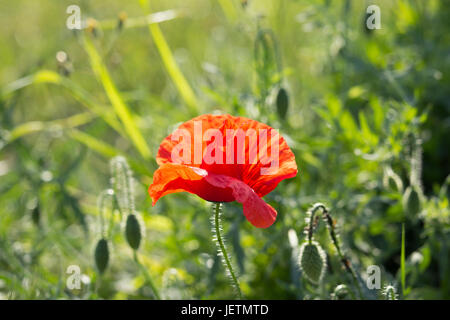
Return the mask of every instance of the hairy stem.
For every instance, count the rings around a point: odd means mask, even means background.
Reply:
[[[348,258],[344,256],[341,250],[338,238],[336,234],[335,227],[333,220],[328,210],[324,206],[323,211],[324,219],[327,223],[330,237],[334,246],[335,247],[340,259],[346,270],[351,276],[353,282],[358,292],[359,298],[362,299],[363,297],[359,283],[355,272],[352,267],[351,263]]]
[[[219,250],[223,257],[223,262],[229,273],[234,286],[236,288],[239,298],[242,299],[242,295],[238,280],[236,276],[234,271],[226,249],[221,233],[221,228],[220,213],[221,203],[215,203],[215,211],[214,222],[215,232],[217,239],[217,243]]]
[[[307,228],[308,244],[312,244],[314,230],[316,229],[318,221],[315,220],[315,214],[318,209],[322,209],[323,213],[327,211],[326,207],[322,204],[320,203],[316,203],[311,209],[309,212],[309,223]]]

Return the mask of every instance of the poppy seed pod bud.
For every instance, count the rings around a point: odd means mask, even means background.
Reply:
[[[141,230],[139,222],[135,214],[130,214],[127,219],[126,224],[125,231],[126,239],[128,243],[132,249],[136,250],[139,248],[141,240]]]
[[[276,100],[276,104],[278,116],[283,120],[287,117],[286,116],[289,104],[289,99],[287,91],[283,88],[280,88],[277,95]]]
[[[344,300],[347,296],[349,292],[347,286],[343,284],[340,284],[335,288],[333,293],[332,296],[332,300]]]
[[[417,186],[410,186],[404,191],[402,202],[404,211],[414,216],[418,214],[420,212],[421,208],[421,196]]]
[[[325,272],[326,266],[326,255],[324,251],[318,243],[314,241],[310,242],[304,242],[300,248],[299,259],[299,265],[303,273],[308,280],[315,284],[319,284],[322,279]]]
[[[403,183],[401,179],[392,169],[388,168],[387,170],[386,168],[383,178],[383,184],[384,188],[395,191],[399,192],[403,192]]]
[[[391,285],[386,285],[386,286],[382,292],[385,297],[386,300],[397,300],[397,295],[396,291],[395,286]]]
[[[41,225],[40,224],[41,217],[41,213],[40,208],[38,203],[35,208],[32,210],[31,214],[32,222],[37,226]]]
[[[95,260],[96,266],[100,274],[104,274],[102,273],[106,270],[109,260],[109,251],[107,239],[103,238],[99,240],[95,249]]]

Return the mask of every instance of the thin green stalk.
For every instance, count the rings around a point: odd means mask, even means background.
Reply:
[[[327,224],[331,240],[337,252],[340,259],[346,270],[351,276],[353,283],[357,290],[359,296],[361,300],[363,297],[356,274],[353,269],[349,260],[342,252],[336,232],[333,220],[327,208],[321,203],[316,203],[308,212],[309,219],[308,224],[306,231],[307,237],[309,244],[312,244],[314,230],[317,226],[318,220],[316,223],[315,219],[316,211],[320,209],[322,210],[323,219]],[[355,298],[354,293],[350,290],[352,297]]]
[[[229,0],[218,0],[219,3],[228,21],[233,22],[237,20],[238,15],[236,7],[234,5],[233,1]]]
[[[173,9],[169,10],[161,11],[150,14],[144,16],[134,17],[128,17],[123,20],[123,24],[121,28],[125,29],[142,27],[146,26],[150,24],[155,24],[163,22],[172,20],[182,16],[185,14],[180,10],[174,10]],[[118,19],[117,18],[113,19],[109,19],[97,21],[99,27],[103,30],[109,30],[118,28]]]
[[[105,197],[107,194],[104,190],[100,195],[98,202],[99,203],[98,205],[100,216],[100,232],[102,237],[106,236],[105,235],[105,225],[104,220],[105,222],[104,211],[105,211],[104,208]]]
[[[309,212],[309,224],[307,229],[307,234],[308,242],[311,246],[312,243],[314,230],[316,228],[315,215],[315,214],[318,209],[323,209],[321,210],[325,212],[327,211],[325,206],[323,204],[319,203],[318,203],[313,206],[313,207]]]
[[[351,263],[348,258],[344,256],[341,250],[337,235],[336,236],[335,227],[331,216],[324,206],[323,210],[324,218],[327,223],[329,232],[332,242],[335,247],[338,254],[342,263],[347,271],[351,276],[353,282],[358,292],[359,298],[362,300],[363,296],[356,274],[351,265]]]
[[[402,226],[402,231],[401,250],[401,279],[402,293],[404,297],[405,295],[406,280],[405,261],[405,223],[403,223]]]
[[[151,35],[159,52],[164,65],[169,75],[192,114],[198,115],[198,102],[195,94],[188,82],[181,71],[165,38],[160,28],[159,24],[147,24]],[[147,15],[150,13],[150,4],[148,0],[139,0],[141,6]]]
[[[415,102],[407,96],[406,92],[405,91],[389,70],[387,70],[383,73],[393,89],[399,96],[403,101],[412,106],[415,106]]]
[[[161,300],[161,297],[158,290],[155,285],[148,271],[145,266],[140,263],[137,252],[136,250],[133,250],[133,254],[134,260],[143,274],[146,280],[150,286],[157,300]]]
[[[125,102],[113,81],[109,72],[92,40],[89,36],[83,36],[83,42],[85,50],[88,55],[94,73],[99,81],[103,85],[104,90],[108,97],[118,118],[120,119],[128,136],[142,156],[146,159],[152,158],[151,152],[139,128],[134,120],[134,116],[130,110],[129,106]]]
[[[239,299],[242,299],[242,294],[237,277],[236,276],[231,263],[221,234],[220,211],[221,203],[215,203],[215,213],[214,220],[215,234],[217,239],[217,243],[220,251],[223,257],[224,263],[231,277],[232,282],[238,293]]]

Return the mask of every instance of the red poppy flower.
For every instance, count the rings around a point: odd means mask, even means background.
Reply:
[[[277,214],[276,210],[266,203],[261,198],[273,190],[282,180],[296,176],[297,168],[294,155],[283,138],[271,127],[262,123],[242,117],[236,117],[229,115],[214,115],[206,114],[190,120],[182,124],[170,135],[164,139],[160,146],[156,160],[160,167],[154,174],[153,182],[149,189],[149,193],[153,201],[153,206],[163,196],[172,193],[185,191],[195,194],[208,201],[215,202],[227,202],[236,201],[242,204],[244,215],[251,224],[260,228],[267,228],[273,224]]]

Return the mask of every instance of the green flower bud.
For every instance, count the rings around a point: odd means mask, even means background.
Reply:
[[[289,99],[287,91],[283,88],[280,88],[277,94],[276,101],[277,112],[280,118],[284,120],[286,116],[289,104]]]
[[[139,222],[135,214],[130,214],[127,219],[126,224],[125,231],[126,239],[128,243],[132,249],[137,250],[139,247],[141,240],[141,230]]]
[[[391,285],[386,285],[386,286],[382,292],[385,297],[386,300],[397,300],[397,295],[395,286]]]
[[[326,269],[326,255],[324,251],[321,247],[317,242],[313,241],[312,243],[307,242],[303,243],[300,248],[299,259],[299,265],[305,277],[313,283],[315,284],[319,284],[323,277]]]
[[[40,225],[41,217],[41,213],[40,208],[38,203],[35,208],[32,210],[31,215],[32,220],[35,225],[38,226]]]
[[[99,240],[95,249],[95,260],[96,266],[100,274],[101,274],[106,270],[109,260],[109,252],[108,243],[106,239],[103,238]]]
[[[384,188],[394,191],[401,192],[403,192],[403,183],[401,179],[392,169],[388,168],[387,170],[386,168],[383,178],[383,184]]]
[[[402,202],[404,211],[408,214],[412,215],[413,216],[417,215],[420,212],[421,208],[421,195],[417,187],[415,186],[410,186],[404,191]]]
[[[346,285],[342,284],[340,284],[335,288],[333,293],[332,296],[332,300],[344,300],[347,296],[349,293],[349,291]]]

